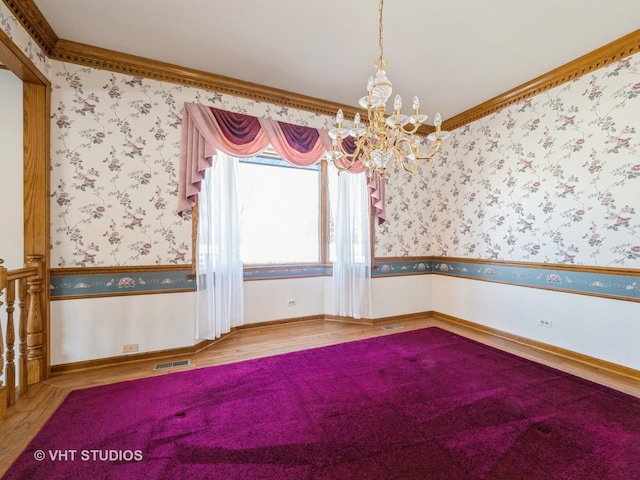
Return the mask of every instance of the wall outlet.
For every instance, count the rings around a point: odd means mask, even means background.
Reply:
[[[550,328],[552,327],[552,323],[550,320],[544,319],[540,319],[539,321],[539,325],[545,327]]]
[[[139,348],[139,344],[126,344],[128,345],[123,345],[123,353],[127,353],[138,352]]]
[[[294,299],[288,299],[287,302],[287,306],[295,306],[296,304],[296,300]]]

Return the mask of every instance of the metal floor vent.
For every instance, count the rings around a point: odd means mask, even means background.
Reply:
[[[190,365],[190,360],[179,360],[181,361],[176,361],[157,364],[154,366],[153,371],[165,370],[166,369],[178,367],[186,366]]]
[[[404,326],[399,324],[391,324],[393,325],[389,325],[381,327],[382,329],[386,331],[390,331],[399,329],[404,328]]]

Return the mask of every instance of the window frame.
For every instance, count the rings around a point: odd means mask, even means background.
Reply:
[[[318,262],[307,262],[280,264],[243,264],[243,271],[245,275],[244,281],[261,280],[272,278],[303,278],[328,275],[332,265],[329,259],[329,210],[328,167],[326,158],[322,158],[319,163],[319,172],[318,177],[319,187],[319,224],[318,234],[319,258]],[[197,197],[192,212],[192,274],[196,275],[197,268],[196,262],[198,220],[198,205],[199,197]],[[277,158],[282,158],[270,149],[256,156],[273,156]],[[267,272],[273,275],[261,275],[251,278],[251,273],[258,274]],[[290,272],[295,269],[295,273]]]

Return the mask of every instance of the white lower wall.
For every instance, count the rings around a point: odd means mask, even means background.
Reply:
[[[378,318],[433,310],[503,331],[639,370],[640,303],[623,301],[437,275],[373,278],[373,317]],[[54,301],[51,304],[51,364],[55,365],[124,355],[122,349],[125,344],[139,344],[139,353],[191,346],[195,344],[195,292]],[[309,278],[254,281],[245,282],[245,324],[333,313],[331,276]],[[551,321],[551,328],[539,326],[540,319]],[[295,300],[295,305],[288,306],[289,299]]]
[[[324,314],[333,314],[333,297],[332,276],[293,279],[251,281],[245,282],[245,324]],[[431,287],[432,275],[412,275],[412,276],[373,278],[372,285],[373,318],[378,318],[427,311],[431,310]],[[288,300],[294,300],[296,305],[288,306]]]
[[[632,368],[640,370],[640,303],[566,293],[437,275],[431,275],[433,282],[433,310],[496,329]],[[550,320],[551,328],[540,326],[540,319]]]
[[[51,301],[51,364],[56,365],[124,355],[123,345],[139,344],[139,353],[191,346],[195,345],[196,292],[182,293],[139,295]],[[332,277],[309,277],[296,279],[256,280],[245,282],[245,324],[249,324],[332,313]],[[373,279],[372,291],[374,318],[385,317],[431,310],[431,291],[432,275],[416,275],[414,276],[379,278]],[[296,305],[289,305],[289,300],[293,300]]]
[[[373,318],[377,318],[390,317],[398,315],[423,312],[433,310],[432,303],[432,283],[434,275],[409,275],[405,276],[374,278],[372,282],[372,292]]]
[[[324,314],[324,293],[325,277],[307,277],[305,278],[269,280],[254,280],[244,282],[245,310],[245,324],[249,324],[277,320]],[[289,305],[289,300],[293,300],[296,305]]]
[[[372,319],[380,318],[406,314],[423,312],[432,310],[431,285],[433,275],[410,275],[406,276],[372,278],[372,308],[373,312]],[[325,277],[325,300],[324,313],[329,314],[335,314],[333,306],[333,294],[332,277]]]
[[[139,352],[144,352],[177,348],[195,345],[195,292],[125,296],[51,301],[51,364],[55,365],[123,355],[123,345],[139,344]]]

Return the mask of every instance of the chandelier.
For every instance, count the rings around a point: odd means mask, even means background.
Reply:
[[[441,130],[442,119],[438,112],[434,118],[435,131],[426,136],[427,140],[435,144],[428,154],[421,151],[422,137],[416,134],[421,124],[427,120],[427,116],[419,112],[420,103],[417,97],[413,98],[413,115],[408,116],[401,113],[402,103],[400,95],[396,95],[393,106],[393,113],[386,117],[386,104],[392,93],[392,86],[384,69],[387,63],[383,56],[383,0],[379,1],[379,58],[373,63],[377,70],[375,77],[370,77],[367,84],[367,95],[359,99],[359,105],[367,110],[368,122],[363,126],[359,112],[355,115],[353,128],[349,129],[343,127],[344,116],[342,110],[338,110],[336,117],[337,126],[329,131],[333,147],[327,155],[333,162],[339,172],[351,169],[359,159],[371,173],[378,172],[382,178],[390,163],[400,163],[405,170],[413,174],[419,166],[419,160],[428,160],[432,162],[435,154],[439,151],[442,141],[449,137],[449,132]],[[344,145],[344,140],[351,144],[350,148]]]

